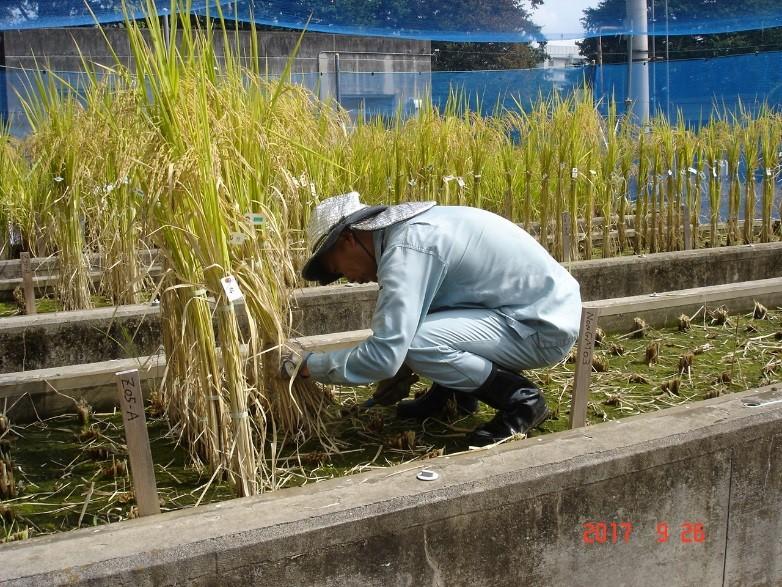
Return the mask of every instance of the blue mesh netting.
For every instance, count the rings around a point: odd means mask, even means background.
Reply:
[[[626,0],[411,0],[218,0],[228,17],[270,25],[301,28],[309,21],[308,29],[316,31],[455,41],[517,41],[621,34],[633,31],[626,21]],[[648,2],[649,33],[657,35],[701,34],[766,28],[782,26],[782,2],[774,0],[655,0]],[[69,0],[3,0],[0,4],[0,29],[35,28],[77,26],[99,22],[115,22],[123,19],[122,0],[85,0]],[[193,13],[202,14],[209,8],[213,13],[216,0],[193,0],[190,7]],[[164,14],[169,8],[171,0],[154,0],[160,14]],[[140,17],[142,0],[131,0],[131,14]],[[582,20],[585,16],[589,25],[585,31]]]
[[[0,0],[0,30],[71,27],[78,26],[91,25],[97,22],[106,24],[124,21],[123,0]],[[145,0],[126,0],[128,15],[132,18],[143,18],[144,13]],[[154,0],[158,13],[162,15],[169,13],[170,0]],[[208,4],[213,4],[215,0],[195,0],[191,3],[193,10],[201,10]]]
[[[356,114],[363,109],[367,115],[393,117],[398,110],[407,115],[414,113],[424,99],[431,98],[435,105],[443,109],[451,91],[457,91],[469,98],[471,108],[490,115],[498,105],[510,109],[527,107],[541,95],[545,96],[556,90],[566,95],[586,82],[593,87],[596,98],[604,107],[611,96],[622,106],[626,89],[626,65],[607,65],[602,67],[579,67],[499,71],[409,73],[362,73],[294,74],[293,80],[307,87],[321,98],[338,98],[342,105]],[[680,110],[686,122],[696,125],[707,121],[715,105],[737,114],[740,104],[746,109],[756,108],[763,102],[777,109],[782,109],[782,52],[765,53],[700,60],[686,60],[650,64],[653,84],[652,109],[662,111],[675,121]],[[16,94],[23,94],[30,82],[26,73],[18,71],[0,72],[0,88],[7,83],[7,108],[14,134],[23,134],[26,129],[22,108]],[[82,74],[70,72],[58,74],[77,88]]]
[[[738,112],[739,104],[748,109],[755,109],[764,102],[778,109],[782,108],[782,51],[706,59],[650,63],[651,110],[664,113],[671,119],[676,119],[679,111],[688,123],[695,125],[708,121],[715,105],[730,112]],[[613,96],[621,103],[625,96],[627,79],[627,65],[616,64],[594,69],[592,77],[596,95]]]

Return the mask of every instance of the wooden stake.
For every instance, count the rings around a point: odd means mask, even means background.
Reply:
[[[160,508],[149,441],[140,382],[139,373],[137,369],[115,373],[120,400],[135,496],[140,516],[159,514]]]
[[[573,391],[571,404],[570,423],[570,429],[585,426],[590,386],[595,336],[600,309],[583,304],[579,338],[577,344],[577,356]]]
[[[25,302],[25,313],[28,315],[32,315],[36,314],[35,295],[33,281],[33,275],[31,267],[30,256],[30,252],[22,252],[20,255],[20,263],[22,276],[22,280]]]
[[[9,258],[9,254],[11,247],[11,241],[9,231],[10,227],[10,223],[6,222],[0,222],[0,260],[6,260]]]
[[[685,205],[681,206],[683,220],[684,240],[684,250],[692,250],[693,246],[692,239],[692,231],[690,213],[689,207]]]

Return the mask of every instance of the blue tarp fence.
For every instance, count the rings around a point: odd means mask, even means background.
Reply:
[[[215,14],[218,3],[226,17],[268,25],[335,33],[455,41],[501,41],[520,42],[638,32],[626,17],[626,0],[546,0],[538,6],[527,0],[207,0],[179,1],[153,0],[158,15],[185,9],[197,14]],[[648,0],[647,5],[651,35],[692,35],[768,28],[782,26],[782,1],[770,0]],[[0,30],[76,26],[123,21],[123,0],[0,0]],[[146,0],[124,0],[130,17],[143,17]],[[590,15],[586,31],[580,18]]]
[[[622,106],[626,93],[626,65],[615,65],[496,71],[411,73],[386,73],[382,72],[326,74],[299,74],[293,78],[320,96],[324,87],[332,88],[331,96],[339,95],[343,106],[355,113],[363,109],[368,116],[393,117],[399,108],[405,114],[413,114],[424,99],[430,98],[436,106],[443,109],[451,92],[460,92],[469,99],[472,109],[490,116],[497,107],[511,110],[528,107],[541,96],[546,97],[556,91],[565,95],[589,84],[603,109],[613,97]],[[690,124],[696,126],[707,121],[717,108],[720,113],[738,113],[740,107],[751,110],[764,104],[782,110],[782,51],[729,57],[650,63],[652,109],[676,120],[680,114]],[[26,127],[18,94],[24,95],[30,82],[26,72],[0,70],[0,114],[11,121],[14,134],[24,134]],[[77,88],[82,74],[75,72],[58,72]],[[6,88],[4,104],[2,87]]]

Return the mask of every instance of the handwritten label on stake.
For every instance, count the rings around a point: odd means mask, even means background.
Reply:
[[[115,373],[120,402],[130,463],[134,491],[140,516],[159,514],[160,508],[145,416],[139,374],[137,369]]]
[[[601,309],[582,306],[582,310],[579,337],[577,344],[577,357],[571,406],[570,423],[570,429],[586,426],[586,419],[594,349],[594,341],[597,327],[597,323]]]
[[[22,252],[20,255],[20,264],[22,276],[22,283],[25,301],[25,313],[28,315],[36,314],[35,297],[33,279],[33,275],[31,267],[30,252]]]
[[[242,299],[243,295],[234,276],[228,275],[220,280],[227,298],[229,302],[234,302]]]

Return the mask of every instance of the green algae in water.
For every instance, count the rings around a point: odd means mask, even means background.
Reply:
[[[5,440],[15,464],[15,473],[20,491],[16,499],[6,500],[2,504],[13,513],[4,517],[0,540],[26,526],[36,535],[118,521],[134,517],[134,502],[128,468],[121,415],[117,414],[94,415],[90,427],[81,426],[76,415],[62,416],[23,426],[15,426]],[[208,480],[187,464],[189,460],[187,453],[168,433],[168,424],[161,419],[148,421],[149,433],[162,512],[194,505],[204,492],[202,503],[232,498],[231,490],[224,484],[212,484],[204,491]]]
[[[595,350],[607,364],[606,372],[593,372],[587,422],[594,424],[782,381],[782,312],[770,311],[766,320],[753,319],[752,314],[730,317],[726,324],[715,324],[709,316],[696,316],[685,333],[674,328],[650,329],[642,340],[624,334],[607,334]],[[34,535],[76,528],[81,517],[81,527],[128,519],[134,504],[129,477],[119,464],[125,461],[120,415],[94,415],[90,429],[81,427],[75,414],[13,429],[18,437],[9,443],[16,465],[15,476],[22,485],[19,497],[1,505],[14,511],[9,515],[0,510],[3,535],[24,538],[25,527]],[[395,418],[395,407],[360,408],[360,404],[372,395],[373,387],[336,388],[337,404],[330,410],[330,429],[342,449],[338,454],[328,454],[316,443],[287,447],[277,460],[278,487],[290,487],[468,449],[466,433],[493,416],[493,410],[482,403],[477,415],[450,420],[428,419],[423,423]],[[149,418],[149,429],[162,512],[182,508],[200,504],[234,497],[226,483],[208,483],[209,479],[188,465],[188,453],[176,443],[163,419]],[[568,429],[574,364],[566,361],[556,366],[526,373],[542,387],[553,416],[539,428],[530,432],[531,437]],[[646,347],[651,343],[659,344],[657,363],[646,361]],[[674,378],[680,380],[676,394],[664,386]],[[424,392],[429,384],[422,380],[412,390]]]
[[[48,296],[36,298],[36,310],[38,314],[50,313],[57,312],[62,310],[62,304],[58,299]],[[0,302],[0,318],[22,315],[24,314],[15,302]],[[111,300],[104,296],[98,295],[94,295],[90,297],[94,308],[107,307],[112,305]]]

